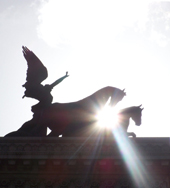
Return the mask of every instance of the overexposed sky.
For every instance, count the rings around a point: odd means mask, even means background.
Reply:
[[[127,96],[119,104],[120,108],[142,104],[144,108],[141,127],[137,127],[131,121],[130,131],[134,131],[138,137],[158,136],[169,137],[170,133],[169,107],[170,103],[170,88],[169,84],[170,76],[170,1],[141,1],[137,0],[123,1],[97,1],[90,0],[82,1],[34,0],[30,0],[26,1],[18,0],[0,0],[0,26],[1,30],[0,41],[0,59],[1,67],[0,71],[1,93],[0,118],[0,136],[16,130],[24,123],[32,118],[31,106],[39,101],[27,98],[23,99],[24,90],[21,85],[25,83],[26,75],[27,65],[22,53],[22,45],[26,46],[38,56],[47,68],[49,76],[42,84],[51,83],[63,75],[68,71],[70,76],[59,85],[54,88],[52,92],[54,98],[53,102],[72,102],[83,98],[91,94],[97,90],[108,85],[122,89],[126,89]]]

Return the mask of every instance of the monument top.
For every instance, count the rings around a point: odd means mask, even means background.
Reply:
[[[61,135],[64,137],[89,137],[87,136],[98,134],[98,130],[95,129],[97,122],[96,115],[97,111],[101,110],[106,104],[109,100],[109,106],[113,107],[119,102],[123,99],[126,94],[124,90],[117,88],[109,86],[102,88],[90,95],[83,99],[79,100],[75,102],[65,103],[52,103],[53,98],[51,94],[53,87],[62,82],[66,78],[68,77],[68,72],[62,77],[58,79],[51,84],[43,85],[40,83],[47,78],[48,74],[47,69],[36,55],[31,51],[27,47],[23,46],[23,54],[27,62],[28,67],[27,71],[26,82],[23,86],[26,89],[23,97],[29,97],[35,99],[39,101],[36,105],[32,106],[33,118],[29,121],[25,122],[18,130],[10,133],[5,136],[6,137],[57,137]],[[143,107],[142,109],[141,106],[134,106],[120,110],[117,114],[120,117],[117,123],[117,127],[121,127],[125,135],[136,137],[135,133],[126,133],[129,125],[129,120],[131,117],[137,126],[141,125],[141,119]],[[47,126],[51,130],[51,134],[47,135]],[[119,134],[123,135],[122,133]]]

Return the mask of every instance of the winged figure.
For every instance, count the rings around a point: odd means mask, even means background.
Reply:
[[[23,54],[27,62],[28,68],[27,70],[26,83],[22,86],[26,88],[23,98],[26,97],[34,98],[35,99],[39,100],[39,103],[32,107],[32,111],[35,112],[37,108],[41,107],[41,108],[48,105],[52,103],[53,98],[50,92],[53,88],[55,86],[65,79],[67,76],[68,78],[68,72],[66,72],[66,75],[60,78],[53,83],[52,84],[42,85],[41,82],[45,80],[48,76],[48,72],[47,69],[36,55],[26,47],[24,46],[22,46],[23,52]]]

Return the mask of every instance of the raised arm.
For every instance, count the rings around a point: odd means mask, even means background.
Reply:
[[[51,89],[57,85],[70,75],[68,75],[68,72],[67,72],[66,71],[66,75],[58,79],[50,85]]]

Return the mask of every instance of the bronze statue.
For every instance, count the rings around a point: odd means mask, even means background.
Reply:
[[[88,114],[88,122],[84,121],[80,122],[73,122],[68,125],[70,126],[63,127],[62,133],[63,137],[84,137],[82,136],[90,137],[88,136],[94,137],[101,136],[106,134],[108,137],[108,135],[113,136],[113,132],[116,132],[123,136],[123,134],[129,136],[136,137],[136,134],[132,132],[127,132],[129,125],[130,121],[130,117],[135,123],[135,125],[140,126],[141,124],[142,112],[143,108],[141,108],[141,104],[140,106],[133,106],[126,108],[122,109],[117,113],[118,119],[117,123],[110,129],[101,129],[97,126],[95,126],[96,120],[94,117],[94,114]],[[52,130],[51,134],[48,136],[56,136],[55,133],[55,132],[60,129],[56,129],[57,127],[52,125],[51,123],[49,127]]]
[[[52,95],[50,93],[54,86],[55,86],[65,79],[67,76],[68,78],[68,72],[66,72],[66,75],[57,80],[53,83],[50,85],[46,85],[44,86],[40,83],[43,81],[47,78],[48,74],[47,70],[46,68],[35,54],[26,47],[23,46],[22,48],[23,50],[23,54],[27,62],[28,66],[27,72],[26,83],[22,86],[26,88],[25,95],[22,97],[28,97],[36,99],[40,102],[31,108],[34,113],[36,110],[36,109],[44,107],[50,105],[53,99]]]
[[[18,129],[18,130],[8,134],[5,136],[45,136],[47,131],[47,125],[45,126],[41,126],[41,119],[44,109],[51,105],[53,98],[51,94],[51,90],[58,84],[68,77],[68,72],[66,72],[66,75],[58,79],[53,83],[52,84],[43,86],[41,83],[43,81],[47,78],[48,74],[47,69],[36,55],[26,47],[22,46],[23,52],[23,54],[27,62],[28,67],[27,71],[26,82],[23,86],[26,89],[23,97],[28,97],[39,100],[39,103],[33,106],[32,105],[33,118],[29,121],[23,124],[21,128]]]
[[[75,102],[65,103],[52,103],[53,98],[51,94],[51,90],[58,84],[64,80],[68,76],[68,72],[66,72],[66,75],[60,78],[53,83],[49,85],[42,85],[41,82],[47,78],[48,74],[46,67],[42,63],[35,54],[26,47],[22,46],[23,54],[27,62],[28,66],[26,81],[26,83],[22,86],[26,88],[23,98],[26,97],[37,99],[39,103],[33,106],[32,106],[33,118],[29,121],[23,124],[17,131],[8,134],[5,136],[30,136],[28,137],[37,136],[41,137],[43,136],[55,136],[57,137],[62,134],[64,138],[65,137],[86,136],[92,135],[91,128],[95,126],[96,120],[95,115],[98,110],[103,108],[107,101],[110,99],[109,106],[114,106],[120,101],[121,101],[126,94],[123,90],[110,86],[102,88],[89,96],[85,98]],[[124,132],[126,132],[129,125],[129,119],[131,118],[135,121],[136,125],[141,125],[141,114],[142,110],[139,105],[138,107],[131,107],[122,110],[117,114],[123,118],[118,123]],[[47,135],[47,127],[51,129],[51,133]],[[130,136],[137,136],[133,133],[126,133]]]
[[[136,137],[136,134],[133,132],[127,132],[129,124],[130,118],[135,122],[135,125],[140,126],[141,124],[142,110],[145,109],[140,107],[143,105],[138,105],[140,106],[134,106],[123,109],[118,112],[119,120],[117,123],[118,124],[118,128],[121,127],[122,131],[128,135],[129,136]]]
[[[97,91],[91,95],[81,100],[75,102],[65,103],[54,103],[44,110],[44,115],[42,118],[42,123],[48,125],[48,128],[51,129],[51,133],[47,136],[58,136],[62,134],[64,136],[69,135],[76,136],[76,134],[80,136],[82,135],[77,133],[78,132],[88,128],[89,126],[93,126],[93,125],[96,121],[95,115],[99,109],[102,109],[110,97],[111,97],[111,99],[109,105],[111,106],[115,106],[118,102],[122,100],[125,95],[125,94],[124,90],[121,90],[117,88],[107,86]]]

